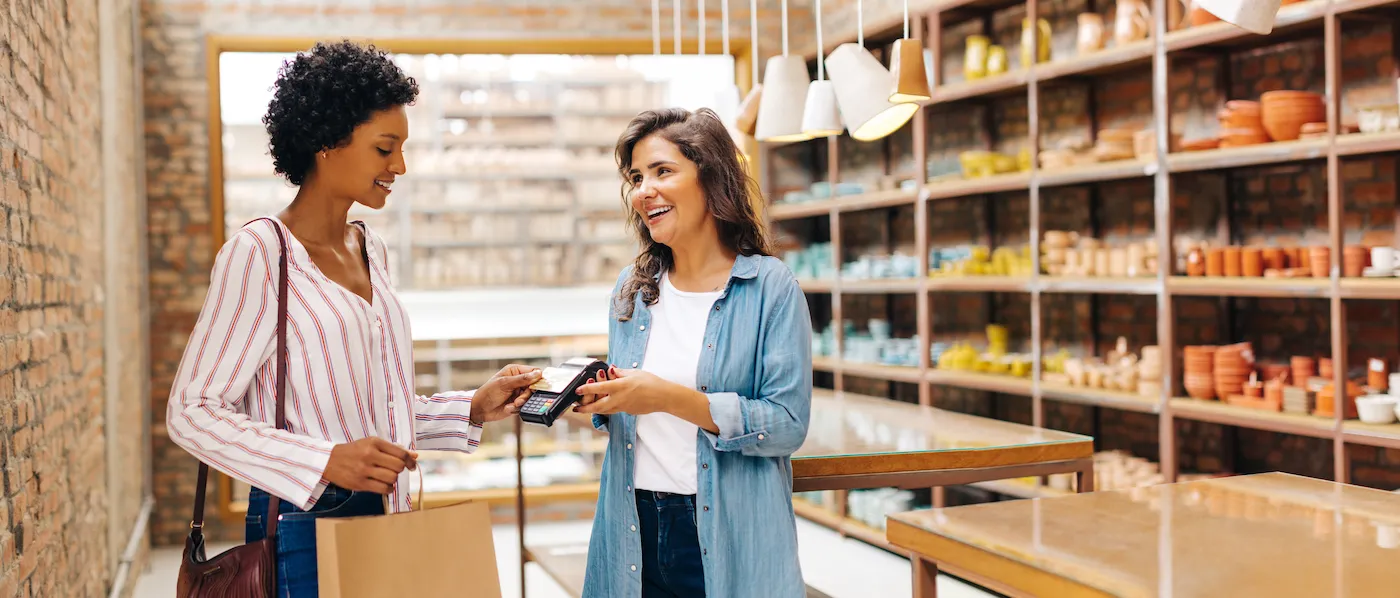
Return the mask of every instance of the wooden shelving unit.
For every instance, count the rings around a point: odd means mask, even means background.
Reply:
[[[1330,356],[1336,363],[1347,364],[1346,301],[1361,299],[1400,300],[1400,279],[1342,278],[1344,188],[1340,181],[1342,160],[1400,151],[1400,133],[1342,134],[1342,20],[1397,22],[1393,12],[1366,10],[1400,8],[1400,0],[1307,0],[1282,7],[1273,35],[1260,37],[1223,23],[1167,31],[1166,6],[1176,0],[1151,0],[1154,34],[1148,39],[1081,56],[1057,54],[1051,61],[1013,70],[974,81],[944,81],[945,29],[977,19],[990,31],[993,14],[1012,6],[1025,6],[1007,22],[1033,21],[1050,0],[942,0],[910,25],[910,31],[933,51],[932,93],[898,142],[885,142],[879,160],[882,175],[908,177],[908,153],[921,176],[931,159],[929,122],[954,105],[975,104],[989,113],[991,104],[1024,97],[1026,142],[1031,154],[1031,171],[969,179],[943,174],[924,180],[918,192],[900,196],[871,194],[772,207],[769,217],[785,225],[819,216],[820,242],[831,242],[834,269],[841,271],[846,220],[855,211],[892,207],[887,237],[906,248],[910,238],[922,272],[927,272],[930,250],[938,248],[928,218],[952,201],[981,202],[979,209],[993,213],[996,194],[1023,194],[1029,201],[1026,235],[1036,261],[1032,276],[939,275],[912,280],[807,282],[803,288],[830,301],[832,322],[843,322],[843,305],[854,296],[915,294],[920,351],[919,368],[892,368],[845,363],[839,357],[818,359],[816,367],[841,391],[851,376],[917,385],[919,402],[930,405],[934,387],[960,388],[1031,398],[1034,425],[1045,425],[1045,400],[1153,415],[1160,419],[1158,449],[1163,474],[1170,483],[1179,476],[1175,421],[1195,421],[1330,440],[1333,451],[1333,480],[1347,482],[1350,476],[1347,445],[1400,448],[1400,425],[1372,426],[1340,418],[1268,412],[1182,397],[1180,347],[1174,303],[1205,298],[1291,299],[1306,298],[1326,302],[1330,320]],[[1332,272],[1327,278],[1213,278],[1184,276],[1176,270],[1173,188],[1181,176],[1228,176],[1237,169],[1325,169],[1326,229]],[[1168,87],[1173,64],[1299,41],[1320,44],[1330,133],[1322,138],[1192,152],[1172,152],[1166,139],[1174,117]],[[1152,396],[1051,384],[1040,381],[1045,339],[1042,306],[1054,294],[1138,296],[1156,298],[1155,344],[1163,350],[1161,390]],[[1040,275],[1041,236],[1046,218],[1044,189],[1129,184],[1151,185],[1151,239],[1164,265],[1153,276],[1138,278],[1078,278]],[[1151,71],[1151,127],[1158,137],[1153,157],[1050,170],[1038,167],[1046,126],[1040,113],[1045,88],[1134,69]],[[940,293],[1027,294],[1031,305],[1030,339],[1034,373],[1028,378],[938,369],[929,359],[929,344],[945,340],[933,324],[933,297]],[[842,159],[846,152],[876,153],[845,136],[804,142],[818,160],[814,179],[835,184],[851,180],[853,166]],[[1016,497],[1047,496],[1056,491],[1043,486],[999,482],[977,486]],[[879,57],[883,42],[899,37],[898,22],[867,26],[867,43]],[[805,503],[797,511],[804,516],[838,518],[833,528],[858,537],[839,513]],[[1334,384],[1343,384],[1346,368],[1338,367]],[[851,39],[827,39],[827,50]],[[835,329],[836,347],[844,346],[839,324]],[[1001,149],[990,140],[977,139],[989,149]],[[984,115],[983,127],[992,128],[993,116]],[[1093,127],[1095,106],[1086,107]],[[1229,231],[1225,215],[1219,230]],[[1393,53],[1400,60],[1399,40]]]

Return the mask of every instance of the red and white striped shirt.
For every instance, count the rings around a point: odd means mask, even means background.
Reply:
[[[385,245],[377,235],[365,227],[373,296],[372,304],[323,275],[299,241],[281,225],[260,219],[242,228],[219,250],[212,273],[210,289],[182,359],[169,400],[166,425],[173,441],[212,467],[305,509],[315,504],[327,485],[322,477],[333,446],[375,435],[412,450],[474,451],[480,441],[482,427],[468,422],[472,392],[451,392],[425,397],[415,394],[412,338],[407,314],[389,283]],[[278,229],[282,230],[288,245],[288,354],[286,430],[275,429],[275,410]],[[394,513],[410,509],[408,471],[400,476],[389,505]]]

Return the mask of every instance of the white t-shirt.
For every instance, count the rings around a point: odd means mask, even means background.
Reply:
[[[695,389],[698,363],[704,344],[704,335],[710,310],[722,291],[706,292],[688,292],[677,290],[663,273],[658,300],[650,309],[652,315],[649,335],[641,369],[668,381]],[[639,489],[688,495],[697,494],[697,456],[698,426],[668,413],[638,415],[636,425],[637,439],[634,485]]]

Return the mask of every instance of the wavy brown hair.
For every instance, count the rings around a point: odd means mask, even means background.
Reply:
[[[659,297],[658,276],[673,267],[674,259],[670,248],[653,240],[643,218],[631,206],[630,195],[634,187],[628,177],[635,145],[655,133],[676,146],[682,155],[697,165],[699,181],[710,213],[716,221],[721,243],[738,255],[771,255],[772,247],[766,223],[756,211],[756,204],[761,195],[757,182],[749,176],[740,158],[740,151],[716,113],[707,108],[692,111],[677,108],[642,112],[633,118],[617,142],[615,154],[623,183],[621,193],[629,227],[642,246],[629,276],[615,300],[614,310],[620,321],[630,320],[633,314],[635,298],[639,292],[646,305],[653,305]]]

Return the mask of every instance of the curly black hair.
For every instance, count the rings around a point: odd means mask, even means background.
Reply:
[[[262,120],[270,137],[269,146],[276,172],[285,176],[292,185],[301,185],[313,167],[315,153],[347,144],[354,129],[367,121],[377,112],[397,106],[413,104],[419,93],[417,82],[402,71],[385,52],[372,45],[361,45],[344,39],[335,43],[318,42],[309,52],[299,52],[295,58],[283,64],[273,89],[274,95]]]

